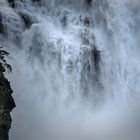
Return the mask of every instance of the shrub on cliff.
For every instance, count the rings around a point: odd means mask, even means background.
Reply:
[[[3,47],[0,47],[0,70],[1,72],[5,72],[5,68],[6,69],[11,72],[12,72],[12,68],[11,65],[8,64],[5,59],[5,56],[8,56],[9,54],[7,51],[3,50]]]

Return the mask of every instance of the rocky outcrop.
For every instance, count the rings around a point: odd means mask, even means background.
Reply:
[[[10,114],[10,113],[15,106],[15,103],[11,95],[13,91],[12,90],[9,82],[5,77],[4,75],[5,69],[1,62],[0,65],[0,140],[9,140],[9,136],[8,135],[10,127],[11,129],[11,124],[12,120]]]
[[[8,2],[12,8],[15,8],[15,0],[8,0]]]

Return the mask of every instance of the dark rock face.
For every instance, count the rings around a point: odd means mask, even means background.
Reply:
[[[10,127],[11,129],[11,124],[12,120],[10,114],[10,113],[15,106],[15,103],[11,95],[13,91],[12,90],[10,86],[10,83],[9,82],[5,77],[3,73],[4,71],[5,73],[5,69],[1,63],[0,64],[0,140],[9,140],[9,136],[8,135]]]
[[[90,24],[90,18],[86,17],[84,21],[84,25],[89,26]]]
[[[32,2],[40,2],[42,0],[32,0]]]
[[[92,49],[92,53],[94,61],[94,67],[96,74],[98,74],[100,69],[99,67],[100,57],[100,51],[95,48],[94,49],[93,51]]]
[[[12,8],[15,8],[15,0],[8,0],[8,2]]]
[[[4,27],[2,21],[2,17],[0,13],[0,33],[4,33]]]
[[[86,2],[89,6],[90,4],[91,6],[92,0],[86,0]]]
[[[34,22],[30,19],[31,18],[25,15],[21,15],[22,18],[24,22],[26,28],[29,29],[33,23]]]
[[[24,26],[24,31],[26,29],[30,29],[32,25],[32,24],[37,23],[38,23],[38,21],[34,16],[33,17],[30,13],[21,11],[18,13],[21,18],[22,23]]]

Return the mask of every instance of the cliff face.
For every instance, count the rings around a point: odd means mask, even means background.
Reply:
[[[11,124],[12,120],[10,114],[10,113],[15,106],[15,103],[11,95],[13,91],[12,90],[9,82],[5,77],[4,75],[5,69],[1,63],[0,64],[0,140],[9,140],[9,136],[8,135],[10,127],[11,129]]]

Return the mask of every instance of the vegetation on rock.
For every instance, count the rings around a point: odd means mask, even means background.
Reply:
[[[9,130],[11,127],[11,123],[12,119],[11,118],[10,113],[15,106],[15,103],[11,95],[12,93],[13,92],[11,88],[10,83],[6,78],[4,74],[4,73],[6,70],[6,69],[10,71],[12,71],[12,69],[10,65],[6,62],[5,57],[5,56],[9,55],[9,53],[3,50],[1,46],[0,51],[0,140],[8,140],[9,138],[8,136]]]
[[[0,71],[1,69],[4,73],[5,72],[5,68],[11,72],[12,72],[12,67],[6,62],[5,57],[6,56],[10,55],[9,54],[8,52],[2,49],[4,47],[0,47]]]

